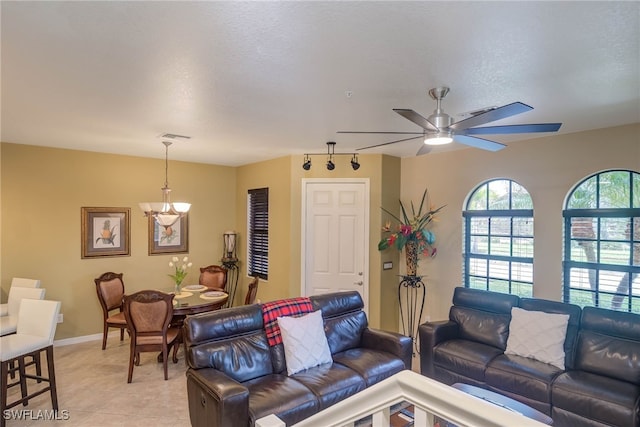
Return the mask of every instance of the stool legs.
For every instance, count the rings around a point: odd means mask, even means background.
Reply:
[[[23,406],[27,406],[29,400],[48,391],[50,392],[52,407],[53,410],[58,411],[57,387],[56,383],[53,353],[53,346],[51,345],[34,352],[22,355],[12,359],[0,362],[1,387],[0,394],[0,427],[5,427],[7,421],[3,415],[7,409],[9,409],[22,403]],[[26,357],[37,357],[39,360],[41,351],[46,351],[48,379],[39,374],[35,375],[27,374],[26,369],[27,364],[25,361]],[[8,398],[8,387],[20,384],[21,392],[21,398],[10,403],[7,402]],[[47,387],[41,388],[32,394],[28,394],[27,379],[33,379],[39,382],[43,381],[48,383]],[[9,378],[12,364],[14,366],[17,361],[19,378],[17,382],[9,383]]]

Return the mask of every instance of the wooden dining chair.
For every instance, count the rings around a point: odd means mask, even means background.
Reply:
[[[173,362],[177,364],[177,348],[176,341],[180,329],[170,327],[173,314],[173,299],[175,295],[153,290],[143,290],[124,297],[124,313],[131,336],[130,343],[130,355],[128,375],[128,383],[132,383],[132,378],[134,365],[140,365],[140,352],[161,351],[164,373],[164,379],[168,380],[168,357],[169,351],[173,346]]]
[[[103,332],[102,351],[106,348],[107,337],[109,328],[116,328],[120,329],[120,341],[124,340],[124,332],[127,328],[127,324],[123,310],[123,299],[125,292],[123,280],[123,273],[106,272],[94,280],[98,297],[103,311]],[[118,309],[116,313],[110,313]]]
[[[226,287],[227,279],[227,269],[218,265],[208,265],[210,266],[200,268],[199,284],[208,288],[215,290],[224,291]]]
[[[255,276],[253,280],[249,283],[248,288],[244,303],[246,305],[250,305],[255,303],[256,298],[257,294],[257,290],[259,281],[259,277]]]

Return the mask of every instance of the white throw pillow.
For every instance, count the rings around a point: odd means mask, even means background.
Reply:
[[[536,311],[530,311],[515,307],[512,308],[508,339],[505,353],[535,359],[542,362],[550,364],[564,370],[565,366],[565,358],[564,345],[569,318],[568,314],[559,314]]]
[[[292,375],[300,371],[322,364],[333,362],[332,357],[324,330],[324,326],[321,311],[320,310],[298,317],[278,317],[277,320],[281,333],[285,354],[288,375]]]

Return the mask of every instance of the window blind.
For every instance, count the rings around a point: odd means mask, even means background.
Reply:
[[[248,240],[248,276],[257,276],[264,280],[268,279],[268,245],[269,213],[269,188],[261,188],[248,190]]]

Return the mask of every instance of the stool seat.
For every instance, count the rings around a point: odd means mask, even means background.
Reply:
[[[7,361],[15,358],[21,355],[30,353],[48,346],[49,342],[48,338],[45,338],[37,336],[12,334],[2,338],[2,349],[0,353],[0,361]]]

